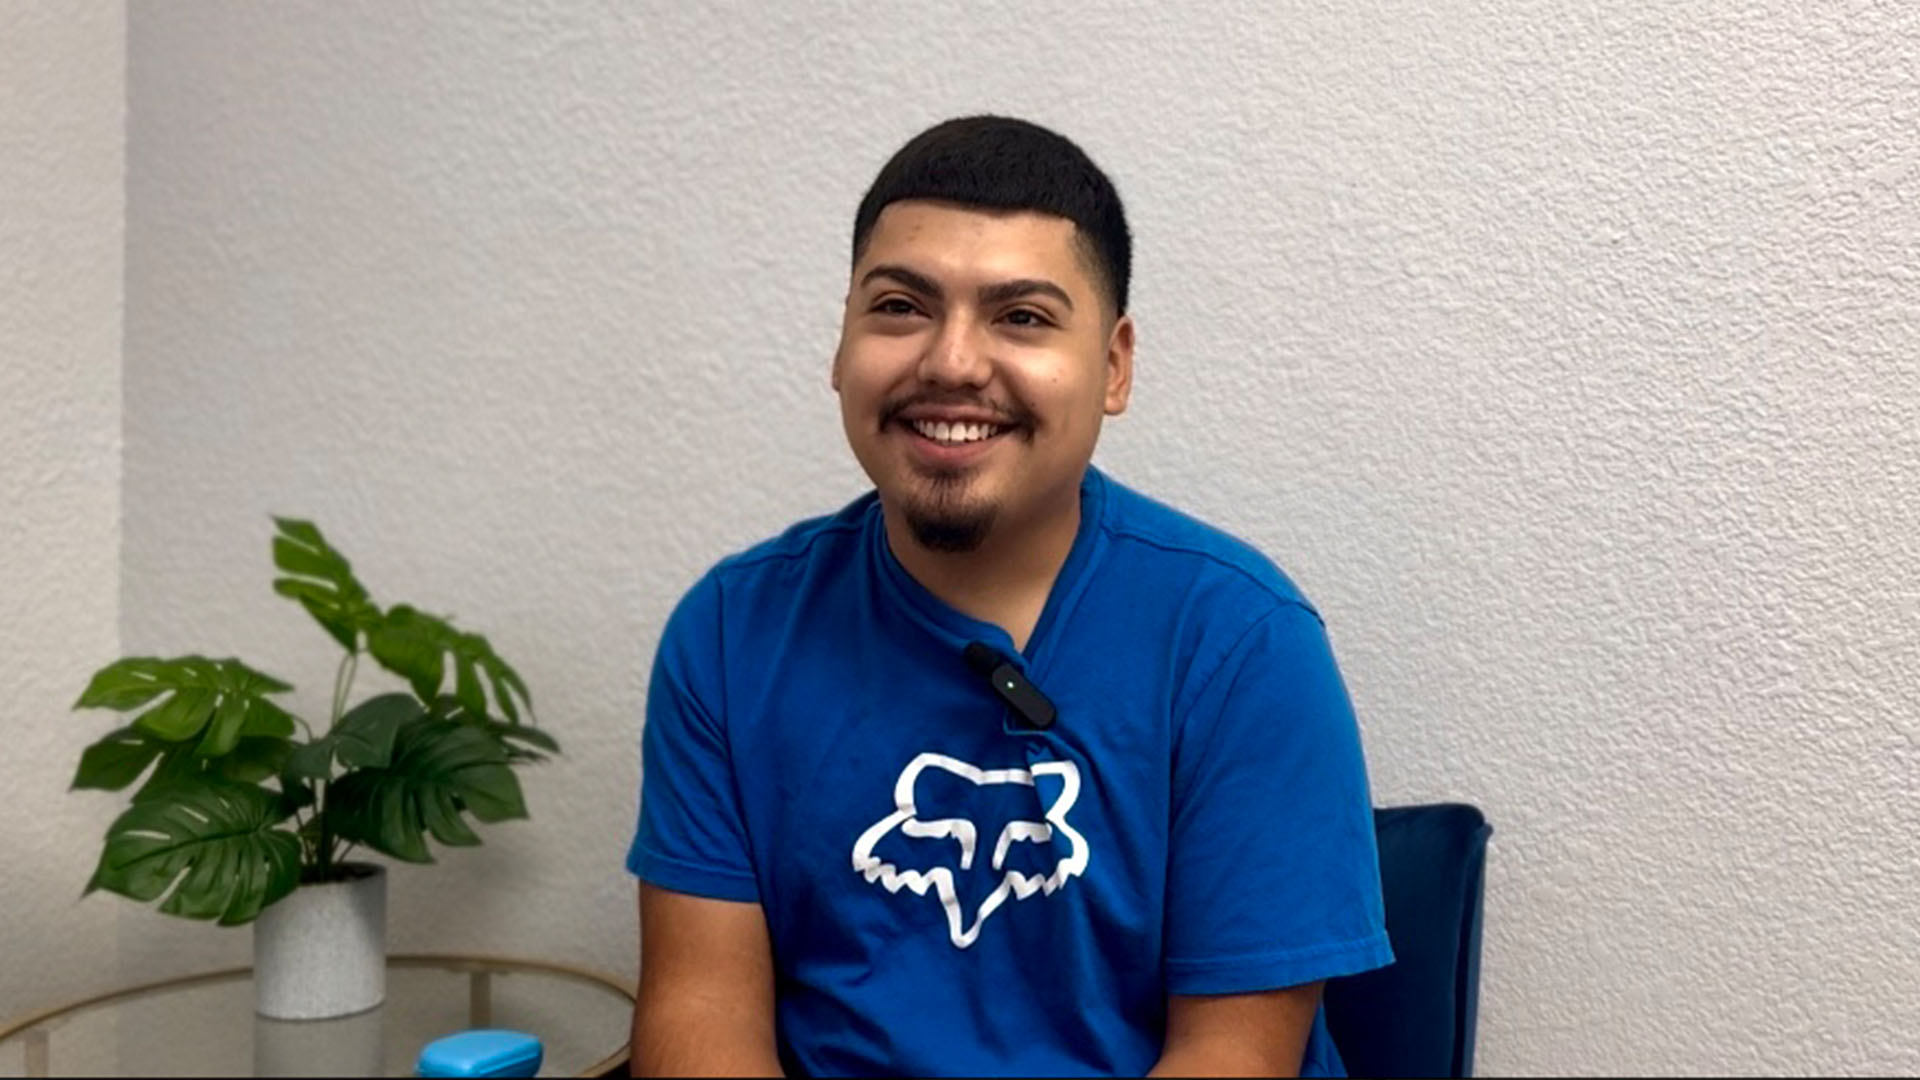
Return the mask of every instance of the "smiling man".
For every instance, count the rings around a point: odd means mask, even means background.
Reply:
[[[647,703],[640,822],[627,862],[640,883],[642,959],[632,1061],[638,1074],[1140,1075],[1338,1074],[1342,1069],[1318,1008],[1322,981],[1388,963],[1366,773],[1355,722],[1318,614],[1272,562],[1233,538],[1126,488],[1090,465],[1104,418],[1124,412],[1131,392],[1135,333],[1127,307],[1131,244],[1121,203],[1107,177],[1068,139],[1024,121],[984,116],[948,121],[914,138],[888,162],[858,208],[841,340],[831,371],[848,442],[876,490],[713,567],[675,608],[658,649]]]

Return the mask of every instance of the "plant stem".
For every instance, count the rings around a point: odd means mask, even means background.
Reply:
[[[331,844],[324,813],[325,787],[325,780],[315,780],[316,800],[316,818],[319,823],[319,835],[315,845],[315,870],[318,881],[325,881],[331,869],[329,856]]]
[[[315,780],[316,794],[315,812],[319,825],[315,865],[320,881],[328,880],[332,872],[334,839],[330,834],[326,812],[326,778]],[[356,647],[348,650],[337,673],[330,719],[327,728],[329,736],[334,732],[345,710],[345,704],[357,666],[358,647],[356,639]]]
[[[330,735],[345,711],[345,704],[357,667],[358,648],[348,651],[337,673],[335,689],[328,729]]]

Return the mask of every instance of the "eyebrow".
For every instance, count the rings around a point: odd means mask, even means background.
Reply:
[[[978,299],[982,304],[990,305],[1036,294],[1044,295],[1058,300],[1071,312],[1075,308],[1072,299],[1062,287],[1048,280],[1035,278],[1022,278],[984,285],[978,291]],[[884,264],[873,267],[861,279],[860,284],[863,288],[877,278],[889,279],[935,299],[944,299],[945,292],[937,282],[923,274],[901,265]]]

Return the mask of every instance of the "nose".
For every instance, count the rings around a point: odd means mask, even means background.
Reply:
[[[936,334],[919,360],[917,374],[923,382],[940,386],[981,387],[991,380],[992,368],[989,347],[975,320],[966,315],[956,313],[943,320]]]

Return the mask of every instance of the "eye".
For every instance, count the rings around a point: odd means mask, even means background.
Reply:
[[[1034,328],[1052,325],[1052,321],[1039,311],[1029,308],[1019,308],[1008,313],[1006,319],[1014,325],[1023,328]]]
[[[901,297],[895,296],[885,298],[876,303],[871,310],[878,314],[895,317],[904,317],[915,313],[917,309],[913,303]]]

